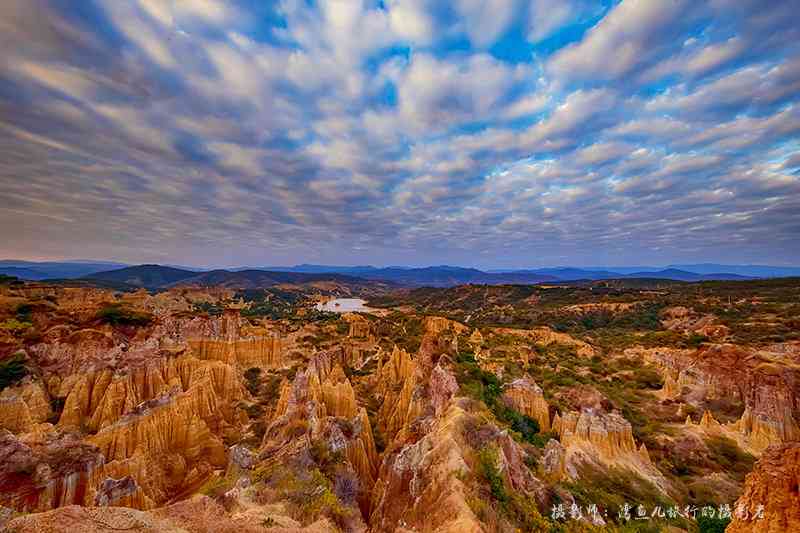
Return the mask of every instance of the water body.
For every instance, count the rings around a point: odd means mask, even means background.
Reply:
[[[326,302],[317,304],[315,309],[323,311],[339,313],[356,312],[368,312],[372,310],[365,306],[366,301],[358,298],[338,298]]]

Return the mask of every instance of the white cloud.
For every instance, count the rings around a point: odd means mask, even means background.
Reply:
[[[426,54],[415,54],[397,81],[400,114],[409,126],[418,132],[432,128],[441,131],[462,123],[481,119],[498,104],[509,89],[524,78],[527,72],[525,68],[511,67],[485,54],[475,54],[463,60],[443,61]]]
[[[388,7],[391,27],[398,36],[405,40],[420,44],[428,44],[433,40],[435,29],[435,20],[428,11],[425,0],[388,0],[387,5]]]
[[[503,114],[503,118],[513,119],[533,115],[542,111],[546,108],[550,101],[550,95],[545,92],[536,92],[538,93],[526,94],[515,101],[506,108]]]
[[[528,25],[528,39],[532,42],[539,42],[550,36],[559,28],[576,21],[586,14],[592,12],[592,4],[585,0],[531,0]]]
[[[555,76],[571,79],[615,79],[628,74],[662,51],[665,45],[672,44],[676,27],[689,22],[692,2],[688,0],[623,0],[577,43],[560,50],[549,62],[548,68]]]
[[[485,47],[494,43],[507,28],[514,16],[514,11],[518,4],[517,0],[455,0],[453,4],[455,8],[462,17],[465,30],[471,42],[478,47]]]
[[[633,148],[625,143],[611,142],[602,142],[590,145],[577,151],[575,155],[575,162],[580,165],[591,167],[616,160],[632,152]]]

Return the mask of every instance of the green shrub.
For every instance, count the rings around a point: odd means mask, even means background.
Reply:
[[[481,449],[478,456],[481,474],[488,483],[493,498],[502,505],[506,505],[509,499],[502,476],[497,467],[498,454],[496,450],[490,447]]]
[[[549,439],[549,435],[545,436],[541,435],[538,421],[507,406],[501,401],[502,386],[498,378],[493,373],[484,371],[477,363],[473,354],[462,352],[457,355],[456,362],[456,377],[462,390],[473,399],[483,402],[499,421],[509,426],[513,430],[512,434],[515,438],[535,445],[542,448]]]
[[[734,441],[727,437],[719,435],[711,437],[705,441],[710,451],[709,458],[721,466],[723,470],[729,472],[738,480],[743,480],[745,475],[751,471],[756,459],[750,454],[742,450]]]
[[[26,361],[25,355],[19,353],[14,355],[9,359],[0,363],[0,391],[6,387],[14,384],[23,378],[29,372],[25,365]]]
[[[660,373],[652,368],[646,367],[644,368],[640,368],[634,371],[634,380],[639,388],[644,389],[660,389],[663,385],[663,380]]]
[[[700,533],[724,533],[731,520],[730,518],[709,517],[701,515],[697,516],[697,523]]]
[[[205,313],[211,316],[221,316],[224,311],[224,306],[218,304],[214,304],[209,302],[197,302],[193,304],[193,308],[194,312],[199,313]]]
[[[15,313],[18,320],[24,322],[31,322],[31,317],[33,309],[33,305],[29,303],[24,303],[17,306]]]
[[[698,347],[704,343],[709,341],[708,337],[704,335],[696,333],[691,333],[687,338],[685,342],[688,347],[694,348]]]
[[[529,498],[520,494],[513,490],[506,487],[505,479],[497,467],[498,453],[494,447],[485,447],[478,452],[479,472],[483,479],[487,482],[492,499],[499,507],[503,514],[516,524],[521,526],[523,531],[547,531],[551,529],[552,524],[542,517],[535,502]]]
[[[565,487],[572,495],[577,503],[584,507],[588,505],[595,504],[607,512],[609,517],[613,520],[617,518],[617,513],[626,503],[635,507],[638,503],[649,506],[659,505],[665,509],[674,505],[672,501],[668,500],[655,485],[631,471],[620,467],[603,468],[587,464],[580,466],[579,475],[579,481],[567,483]]]
[[[253,367],[248,369],[244,372],[245,381],[245,385],[248,390],[250,394],[254,395],[258,394],[260,388],[261,380],[261,369],[257,367]]]
[[[104,322],[112,325],[137,326],[148,326],[152,321],[154,317],[150,314],[145,312],[141,312],[125,307],[120,304],[111,304],[104,307],[97,313],[96,318]]]
[[[29,322],[25,322],[21,321],[16,318],[10,318],[0,323],[0,329],[7,331],[13,334],[19,333],[28,329],[33,325]]]

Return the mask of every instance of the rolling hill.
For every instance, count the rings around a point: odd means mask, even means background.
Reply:
[[[147,265],[132,266],[109,271],[94,273],[84,277],[93,280],[124,284],[152,289],[157,288],[161,288],[198,275],[196,272],[165,266],[151,264]]]
[[[330,283],[351,289],[381,286],[388,286],[387,282],[372,280],[338,274],[319,274],[265,271],[252,269],[239,271],[217,270],[206,272],[198,272],[158,265],[141,265],[97,273],[84,277],[83,280],[132,287],[140,287],[152,290],[181,286],[214,286],[241,289],[254,289],[271,287],[284,284],[297,285],[316,283]]]
[[[17,260],[0,260],[0,273],[30,280],[57,279],[80,278],[96,273],[128,266],[120,263],[105,261],[93,261],[85,260],[65,261],[61,262],[57,261],[38,262]]]

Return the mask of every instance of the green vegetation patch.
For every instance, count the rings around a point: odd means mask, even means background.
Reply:
[[[21,321],[16,318],[10,318],[0,323],[0,330],[6,331],[10,333],[15,334],[20,333],[28,329],[33,325],[29,322]]]
[[[472,353],[463,352],[458,354],[456,361],[456,378],[462,390],[472,399],[483,402],[497,419],[511,428],[512,434],[517,440],[529,443],[542,448],[552,435],[548,434],[541,434],[538,421],[510,408],[503,403],[500,398],[502,394],[502,384],[495,374],[483,370],[477,363]]]
[[[116,326],[134,326],[141,327],[149,325],[153,320],[153,315],[149,313],[134,310],[119,304],[109,304],[104,307],[97,313],[96,318],[106,323]]]
[[[220,304],[213,303],[207,302],[195,302],[193,305],[193,311],[196,313],[202,313],[207,314],[210,316],[221,316],[224,311],[224,306]]]
[[[705,442],[710,452],[708,457],[722,467],[722,470],[728,473],[738,481],[743,481],[746,474],[752,470],[756,459],[750,454],[742,450],[737,443],[725,436],[720,435],[708,438]]]
[[[17,353],[7,360],[0,362],[0,390],[1,390],[16,383],[28,374],[28,370],[26,366],[26,356],[22,353]]]
[[[585,508],[591,505],[596,505],[607,513],[608,518],[618,523],[626,523],[618,517],[620,510],[624,509],[626,504],[631,508],[636,508],[639,504],[650,510],[659,505],[664,510],[673,507],[676,503],[665,497],[657,487],[649,481],[628,470],[618,467],[602,468],[588,463],[581,466],[579,473],[579,481],[566,483],[564,487],[572,494],[577,504]],[[680,525],[676,521],[672,521],[672,525]],[[649,523],[652,524],[658,519],[654,519]]]
[[[478,454],[479,472],[482,478],[486,483],[492,498],[504,516],[517,525],[521,527],[523,531],[550,531],[554,525],[541,515],[535,501],[531,498],[520,493],[509,487],[504,477],[497,466],[499,456],[497,451],[494,447],[488,446],[481,449]]]

